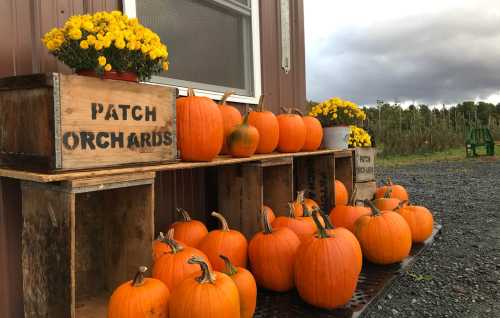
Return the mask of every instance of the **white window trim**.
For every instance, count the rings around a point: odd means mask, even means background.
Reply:
[[[253,96],[235,95],[231,95],[228,99],[229,102],[245,103],[250,104],[258,104],[262,90],[261,83],[261,67],[260,44],[260,31],[259,8],[259,0],[251,0],[251,24],[252,28],[253,78]],[[136,17],[136,0],[122,0],[123,8],[123,12],[130,17]],[[223,93],[199,89],[195,89],[196,96],[204,96],[216,100],[222,99]],[[183,96],[187,96],[187,87],[182,87],[176,86],[179,91],[179,95]],[[163,85],[165,84],[151,83],[157,85]]]

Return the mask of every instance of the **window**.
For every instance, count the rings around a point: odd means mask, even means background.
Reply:
[[[257,103],[261,90],[259,21],[258,0],[123,0],[124,12],[131,17],[138,17],[141,23],[156,32],[167,45],[169,52],[170,70],[152,78],[150,82],[177,86],[181,95],[185,95],[188,87],[196,88],[198,95],[207,96],[214,99],[219,99],[225,91],[232,90],[236,94],[229,100],[244,103]]]

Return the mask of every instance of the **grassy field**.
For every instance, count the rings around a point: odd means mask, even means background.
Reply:
[[[437,161],[442,161],[471,160],[478,160],[478,158],[466,158],[465,147],[459,147],[461,148],[450,149],[445,151],[439,152],[412,155],[404,156],[394,156],[383,158],[377,158],[376,165],[385,167],[406,165],[415,164],[425,163]],[[497,143],[495,150],[495,159],[500,158],[500,144]],[[479,157],[480,159],[485,158],[492,158],[485,156],[483,157]],[[479,154],[482,154],[481,150]]]

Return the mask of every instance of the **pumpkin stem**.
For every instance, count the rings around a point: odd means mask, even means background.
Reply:
[[[262,94],[259,99],[259,102],[257,107],[257,111],[262,112],[264,111],[264,104],[263,106],[264,98],[264,94]]]
[[[409,204],[409,201],[407,200],[402,200],[404,201],[400,201],[394,210],[395,211],[399,211],[405,204]]]
[[[354,184],[353,189],[350,200],[348,204],[352,206],[353,206],[356,201],[357,192],[357,188],[356,184]]]
[[[301,203],[303,210],[303,217],[311,217],[311,214],[308,207],[307,206],[304,202],[304,200],[302,204]]]
[[[289,212],[288,217],[293,218],[291,219],[295,219],[295,211],[294,204],[293,202],[289,202],[288,204],[289,208]]]
[[[323,226],[319,221],[318,216],[318,210],[314,210],[312,216],[313,219],[316,226],[318,230],[318,237],[321,238],[326,238],[330,237],[326,230]]]
[[[365,200],[364,201],[365,205],[370,207],[372,211],[372,215],[376,216],[381,215],[381,211],[375,206],[373,202],[367,199]]]
[[[225,273],[230,276],[232,276],[238,273],[238,271],[236,267],[235,267],[227,256],[221,254],[221,255],[218,256],[223,260],[225,264],[225,268],[224,273]]]
[[[213,284],[216,280],[215,275],[210,269],[207,263],[202,257],[196,256],[192,256],[192,257],[188,259],[188,264],[198,264],[200,267],[202,272],[201,276],[196,278],[196,281],[201,284],[208,283],[209,283]]]
[[[384,198],[391,198],[392,192],[392,187],[390,186],[388,186],[387,189],[384,194]]]
[[[262,208],[261,213],[261,224],[262,230],[264,234],[271,234],[273,231],[273,229],[270,223],[269,222],[268,216],[268,212],[266,208]]]
[[[187,222],[191,221],[191,218],[189,214],[185,209],[181,208],[178,208],[176,209],[179,214],[180,212],[183,218],[183,222]]]
[[[230,96],[234,94],[234,91],[227,91],[225,92],[224,92],[223,96],[222,96],[219,104],[221,105],[225,104],[227,100]]]
[[[323,211],[320,209],[316,208],[313,210],[313,214],[315,211],[319,212],[319,213],[323,219],[325,224],[325,228],[328,229],[334,229],[334,227],[330,220],[329,216]]]
[[[190,87],[189,89],[188,87],[187,93],[189,97],[194,97],[195,95],[194,89]]]
[[[159,232],[158,237],[157,235],[157,240],[163,242],[165,239],[166,238],[163,232]]]
[[[281,106],[280,109],[284,114],[291,114],[292,112],[292,108],[287,108],[283,106]]]
[[[171,253],[174,254],[175,254],[183,250],[183,248],[174,238],[174,229],[172,228],[168,230],[167,235],[162,241],[163,243],[168,244],[171,249]]]
[[[138,269],[138,271],[135,276],[132,282],[132,286],[134,287],[138,287],[144,285],[144,273],[149,269],[145,266],[140,266]]]
[[[249,111],[247,110],[243,118],[243,120],[241,125],[244,126],[248,126],[248,123]]]
[[[293,108],[292,110],[297,114],[302,117],[304,117],[304,112],[301,110],[297,108]]]
[[[392,186],[393,184],[392,179],[389,175],[387,178],[387,185]]]
[[[217,212],[212,212],[211,215],[212,216],[216,218],[220,221],[222,227],[221,230],[227,232],[231,231],[230,230],[227,221],[222,214],[221,214]]]

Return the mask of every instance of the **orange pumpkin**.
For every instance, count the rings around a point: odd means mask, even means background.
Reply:
[[[249,256],[252,272],[258,285],[269,290],[280,292],[288,291],[294,287],[294,274],[293,269],[294,267],[295,255],[300,244],[300,240],[294,232],[288,228],[284,227],[273,229],[267,220],[266,210],[261,213],[261,221],[262,231],[254,235],[249,244]]]
[[[401,200],[397,198],[393,197],[391,197],[392,193],[392,188],[386,188],[386,191],[383,197],[377,198],[373,201],[376,207],[381,210],[388,210],[392,211],[398,208],[401,203]]]
[[[159,258],[164,254],[170,252],[171,250],[170,246],[165,242],[167,239],[163,233],[164,232],[160,232],[156,240],[153,241],[153,261],[155,261]],[[169,239],[173,239],[173,231],[169,231],[168,230],[167,235]],[[181,242],[176,242],[181,246],[182,246]]]
[[[192,265],[199,265],[201,268],[201,275],[193,275],[186,279],[172,292],[169,305],[169,318],[203,318],[207,317],[228,318],[235,318],[240,316],[240,304],[238,290],[237,286],[230,277],[221,272],[213,272],[204,259],[197,257],[192,257],[187,261]]]
[[[413,205],[401,205],[395,210],[405,219],[409,226],[412,234],[412,241],[418,243],[424,242],[426,240],[431,236],[433,229],[433,215],[426,207]]]
[[[387,185],[379,187],[376,191],[375,196],[376,199],[385,197],[394,198],[398,199],[402,201],[407,201],[410,199],[406,190],[403,186],[394,184],[393,185],[392,180],[389,176],[387,179]]]
[[[252,156],[255,152],[257,148],[259,141],[259,134],[258,130],[254,127],[248,124],[248,112],[244,118],[242,124],[236,126],[231,129],[227,138],[227,143],[230,155],[234,157],[248,157]]]
[[[313,151],[318,150],[320,146],[323,138],[323,130],[322,126],[320,122],[317,118],[310,116],[305,116],[299,109],[294,109],[295,112],[302,117],[304,123],[306,128],[306,135],[305,142],[301,150],[304,151]]]
[[[220,271],[224,269],[225,263],[220,259],[219,255],[225,255],[231,259],[236,266],[246,268],[247,258],[247,248],[248,244],[246,239],[241,232],[230,229],[225,218],[220,214],[216,212],[212,212],[212,216],[217,218],[221,224],[221,229],[211,231],[199,244],[198,248],[205,253],[214,269]]]
[[[263,105],[264,95],[262,95],[260,99],[259,104],[256,111],[250,112],[248,116],[248,121],[250,125],[255,127],[258,131],[260,136],[258,145],[255,153],[264,154],[273,152],[276,148],[278,144],[279,140],[279,125],[278,121],[276,117],[273,113],[269,111],[265,111]]]
[[[194,95],[194,91],[190,88],[188,91],[188,96],[177,99],[176,105],[177,141],[177,145],[180,152],[181,159],[187,161],[210,161],[214,159],[220,151],[222,147],[224,132],[221,112],[217,106],[217,104],[207,97],[199,97]]]
[[[263,210],[267,211],[265,213],[267,214],[268,222],[271,223],[275,220],[276,217],[273,211],[269,206],[263,205],[262,210]]]
[[[361,244],[363,255],[370,261],[377,264],[391,264],[401,261],[408,256],[412,245],[411,230],[404,218],[396,212],[390,211],[380,211],[370,200],[365,200],[365,204],[371,206],[372,214],[361,216],[356,222],[354,228],[354,233]]]
[[[219,255],[225,263],[225,268],[223,272],[230,277],[235,283],[238,289],[240,302],[240,318],[252,318],[254,314],[256,306],[257,288],[255,280],[252,274],[247,270],[243,268],[239,267],[235,267],[231,262],[229,258],[223,255]]]
[[[316,229],[315,225],[310,216],[296,217],[294,209],[293,203],[289,203],[289,212],[288,216],[278,216],[272,223],[272,227],[279,228],[286,227],[290,229],[298,236],[301,241],[303,241],[311,236],[315,233]]]
[[[291,110],[287,110],[283,108],[286,112],[277,116],[278,121],[279,125],[279,136],[278,151],[281,152],[290,153],[299,152],[304,145],[306,138],[306,127],[302,118],[298,115],[291,113]]]
[[[153,278],[145,278],[144,275],[148,268],[142,265],[132,281],[129,281],[121,285],[115,290],[111,296],[108,307],[108,318],[162,318],[168,317],[168,303],[170,295],[169,290],[165,284],[158,280]]]
[[[191,275],[199,271],[198,267],[188,264],[187,261],[193,255],[203,258],[208,262],[207,256],[202,252],[192,247],[183,247],[180,245],[174,239],[170,239],[168,235],[164,241],[164,242],[169,245],[171,251],[164,254],[155,261],[153,268],[153,277],[160,280],[167,285],[168,288],[173,291],[182,281]]]
[[[349,200],[349,195],[347,189],[342,181],[336,180],[334,182],[334,189],[335,205],[347,205],[347,204]]]
[[[201,222],[196,220],[192,220],[188,212],[185,209],[179,208],[177,210],[182,216],[182,220],[176,222],[171,225],[171,228],[174,229],[174,237],[175,239],[184,243],[188,246],[196,247],[199,243],[208,233],[206,226]]]
[[[331,221],[335,227],[343,227],[347,229],[352,232],[354,231],[354,225],[358,218],[363,215],[370,215],[370,209],[363,206],[359,206],[355,205],[356,200],[355,200],[357,189],[354,187],[350,202],[346,205],[338,205],[331,209],[329,217]]]
[[[341,228],[326,230],[320,223],[316,212],[312,215],[318,228],[318,234],[312,237],[301,245],[298,250],[295,263],[295,281],[297,290],[301,298],[308,303],[314,306],[327,309],[331,309],[339,307],[347,303],[352,297],[355,291],[362,265],[362,256],[360,244],[352,233],[345,229]]]
[[[237,108],[230,105],[226,103],[228,97],[232,95],[234,92],[227,91],[223,95],[219,104],[219,109],[221,113],[223,121],[224,136],[223,145],[221,152],[221,154],[229,154],[229,150],[227,144],[227,138],[232,129],[236,126],[242,124],[242,118],[241,114]]]

